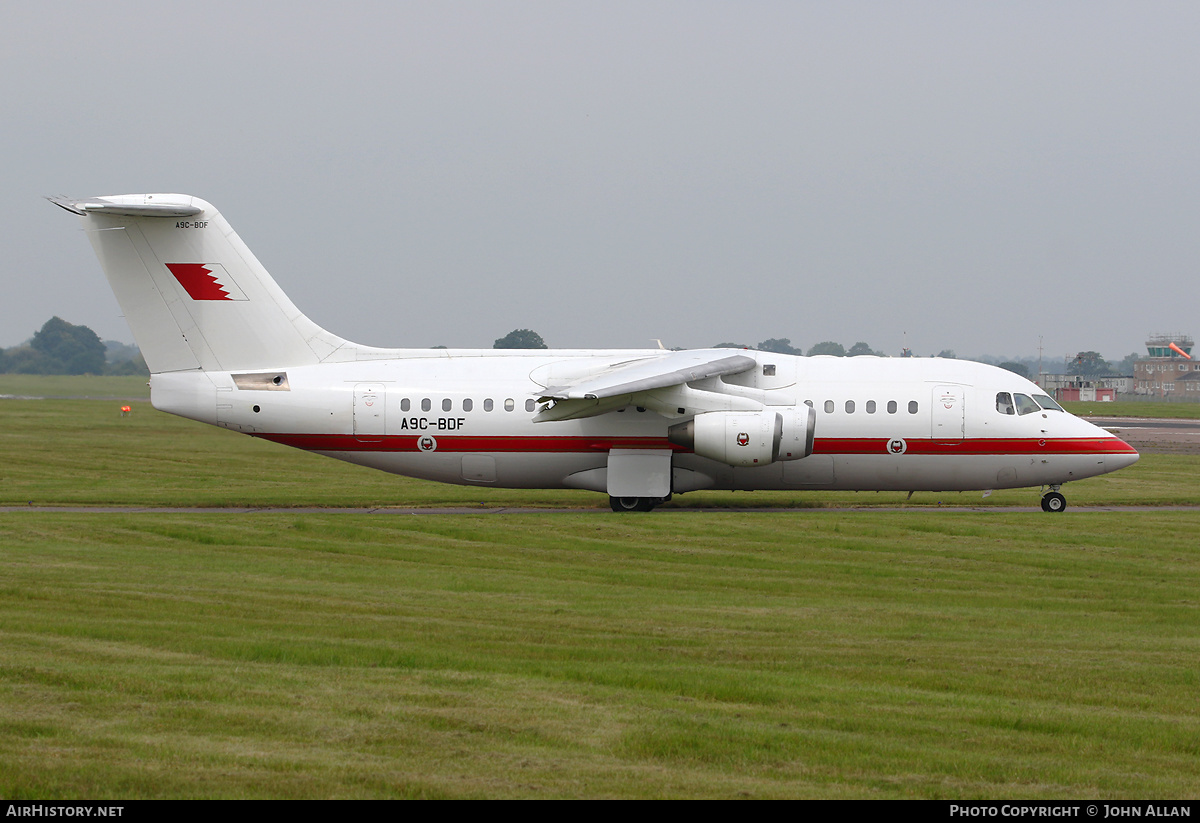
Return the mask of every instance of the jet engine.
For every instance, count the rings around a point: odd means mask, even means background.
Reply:
[[[816,412],[812,406],[801,405],[799,406],[786,408],[779,412],[782,419],[783,428],[778,460],[797,460],[806,457],[812,453],[815,433]]]
[[[700,414],[691,420],[668,428],[668,438],[671,442],[691,449],[697,454],[732,466],[743,467],[763,466],[778,460],[799,459],[811,453],[815,415],[812,408],[804,406],[780,411],[770,408],[755,412],[711,412]]]
[[[808,405],[778,410],[769,408],[756,412],[707,412],[667,429],[667,439],[700,455],[730,465],[766,465],[782,459],[799,459],[812,454],[812,435],[816,426],[816,413]]]

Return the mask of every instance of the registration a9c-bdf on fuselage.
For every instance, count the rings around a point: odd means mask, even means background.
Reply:
[[[800,357],[746,350],[557,350],[387,349],[357,345],[319,327],[298,310],[217,210],[202,199],[180,194],[140,194],[51,201],[79,216],[150,370],[151,403],[167,412],[358,464],[418,478],[484,487],[585,489],[607,494],[614,510],[648,510],[673,495],[698,490],[810,489],[936,491],[1047,487],[1041,505],[1049,512],[1065,508],[1061,484],[1123,468],[1139,459],[1136,451],[1114,435],[1065,412],[1036,385],[1008,371],[972,362],[932,358]]]

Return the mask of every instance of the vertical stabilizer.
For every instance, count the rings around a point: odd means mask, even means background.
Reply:
[[[297,309],[216,209],[202,199],[178,194],[137,194],[78,200],[51,198],[53,203],[81,216],[84,227],[151,372],[156,373],[189,370],[250,370],[314,364],[330,359],[334,352],[353,345],[317,326]]]

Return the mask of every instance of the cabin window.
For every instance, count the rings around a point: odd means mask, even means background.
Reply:
[[[815,407],[813,401],[809,400],[806,400],[805,399],[804,404],[811,408]]]
[[[855,410],[855,401],[851,400],[847,400],[845,403],[845,410],[847,414],[852,414]]]
[[[763,376],[776,376],[776,366],[773,364],[764,364],[763,367]]]
[[[908,402],[908,412],[911,414],[917,414],[918,410],[918,404],[916,400]]]
[[[1036,402],[1026,395],[1017,393],[1019,394],[1014,394],[1014,401],[1019,415],[1024,415],[1042,410]]]
[[[509,412],[513,411],[515,407],[515,403],[513,399],[509,398],[504,401],[504,409]]]
[[[472,411],[473,407],[473,400],[469,398],[465,398],[462,403],[462,407],[464,412],[468,412]]]
[[[407,398],[403,398],[400,403],[400,407],[401,411],[406,412],[410,411],[411,406],[411,401]]]
[[[445,413],[451,411],[452,407],[452,401],[447,398],[442,400],[442,409]]]
[[[1034,398],[1043,409],[1059,411],[1065,413],[1063,409],[1052,399],[1048,396],[1038,394],[1040,395],[1034,395]]]
[[[865,409],[868,414],[872,414],[876,413],[876,401],[872,400],[866,402]]]
[[[1015,415],[1015,409],[1013,403],[1011,394],[1007,392],[999,392],[996,396],[996,410],[1002,414],[1009,415]]]
[[[483,402],[483,408],[485,412],[491,412],[494,407],[493,400],[490,398],[486,398]]]
[[[890,414],[895,414],[897,411],[897,402],[893,400],[894,401],[888,401],[887,406],[887,412]]]
[[[423,398],[421,402],[421,411],[427,412],[431,410],[431,400],[427,398]]]
[[[527,399],[525,402],[525,410],[528,412],[533,412],[536,407],[536,402],[532,399]]]
[[[826,400],[824,404],[824,409],[825,413],[833,413],[835,408],[834,401],[830,400]]]

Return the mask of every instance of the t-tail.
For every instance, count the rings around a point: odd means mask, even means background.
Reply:
[[[79,216],[151,373],[271,369],[353,358],[355,345],[317,326],[297,309],[213,205],[199,198],[178,194],[136,194],[77,200],[53,197],[49,200]]]

